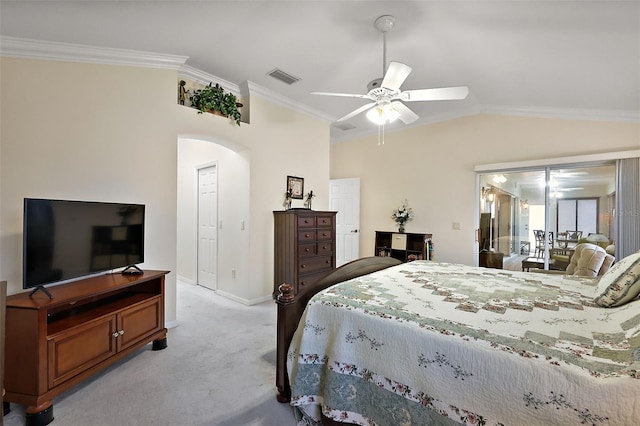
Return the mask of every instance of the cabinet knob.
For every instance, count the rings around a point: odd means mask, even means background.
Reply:
[[[116,338],[120,335],[119,334],[117,330],[116,332],[113,333],[113,337]]]
[[[303,269],[307,266],[303,264],[302,264],[301,267],[301,269]]]
[[[119,333],[119,335],[123,335],[125,333],[124,330],[120,330]]]

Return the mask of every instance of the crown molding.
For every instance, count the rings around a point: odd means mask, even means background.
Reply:
[[[558,108],[547,108],[533,107],[513,106],[509,107],[494,105],[482,104],[478,106],[480,112],[488,114],[521,116],[545,118],[597,121],[628,122],[640,122],[640,111],[614,110],[582,109]]]
[[[39,59],[100,64],[132,66],[169,69],[177,70],[185,63],[188,57],[123,49],[108,48],[85,45],[0,36],[0,57],[13,57],[29,59]]]
[[[421,118],[408,125],[399,123],[393,127],[385,126],[385,134],[391,134],[410,129],[470,116],[478,114],[480,111],[477,106],[472,106],[457,110]],[[368,137],[377,136],[378,132],[378,126],[373,123],[365,128],[359,128],[343,131],[332,126],[331,131],[331,143],[339,143]]]
[[[0,36],[0,56],[33,59],[76,62],[106,65],[116,65],[177,70],[179,78],[185,78],[204,85],[215,82],[237,96],[258,96],[276,104],[304,113],[325,122],[334,123],[336,118],[286,97],[278,93],[249,81],[240,85],[225,80],[185,64],[189,57],[132,50],[101,47],[4,36]],[[547,108],[518,106],[509,107],[486,104],[480,104],[452,113],[447,113],[418,120],[410,126],[394,129],[388,128],[389,133],[410,127],[416,127],[480,113],[545,118],[623,122],[640,122],[640,111]],[[346,131],[332,128],[331,142],[339,142],[374,135],[378,128],[360,130]]]
[[[249,81],[242,85],[238,85],[188,65],[184,65],[178,71],[178,76],[203,85],[213,84],[217,83],[226,90],[241,98],[248,95],[260,97],[268,101],[285,107],[291,109],[296,110],[326,122],[334,122],[335,118],[306,106],[269,89]]]
[[[299,111],[318,119],[324,121],[331,123],[335,121],[335,117],[319,111],[301,103],[297,102],[278,93],[249,81],[247,81],[247,86],[249,91],[252,96],[257,96],[285,107]]]
[[[217,83],[228,91],[240,97],[250,95],[257,95],[269,101],[304,113],[324,121],[333,122],[335,118],[292,100],[270,90],[250,82],[242,86],[228,81],[185,64],[188,58],[187,56],[172,55],[132,50],[109,48],[67,43],[4,36],[0,36],[0,56],[6,57],[87,63],[106,65],[117,65],[178,70],[178,76],[205,85],[212,83]]]
[[[241,97],[241,90],[240,86],[236,84],[223,79],[188,65],[183,65],[178,70],[178,77],[182,79],[186,79],[203,85],[207,85],[211,83],[218,84],[226,90],[232,93],[238,97]]]

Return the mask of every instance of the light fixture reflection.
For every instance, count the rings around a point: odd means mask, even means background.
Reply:
[[[485,200],[487,202],[491,203],[495,200],[495,195],[493,187],[482,187],[482,196]]]

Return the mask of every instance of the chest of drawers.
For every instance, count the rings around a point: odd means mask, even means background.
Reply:
[[[322,211],[314,211],[306,209],[298,210],[274,211],[274,298],[278,293],[278,288],[282,283],[287,283],[293,286],[295,294],[306,285],[313,283],[335,268],[335,246],[336,212]]]

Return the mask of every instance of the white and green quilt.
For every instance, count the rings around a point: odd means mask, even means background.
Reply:
[[[506,271],[416,260],[330,287],[317,295],[309,302],[289,349],[288,367],[292,393],[292,406],[320,407],[324,414],[337,420],[366,425],[429,425],[449,424],[508,425],[640,425],[640,300],[615,308],[601,308],[594,303],[597,280],[554,275]]]

